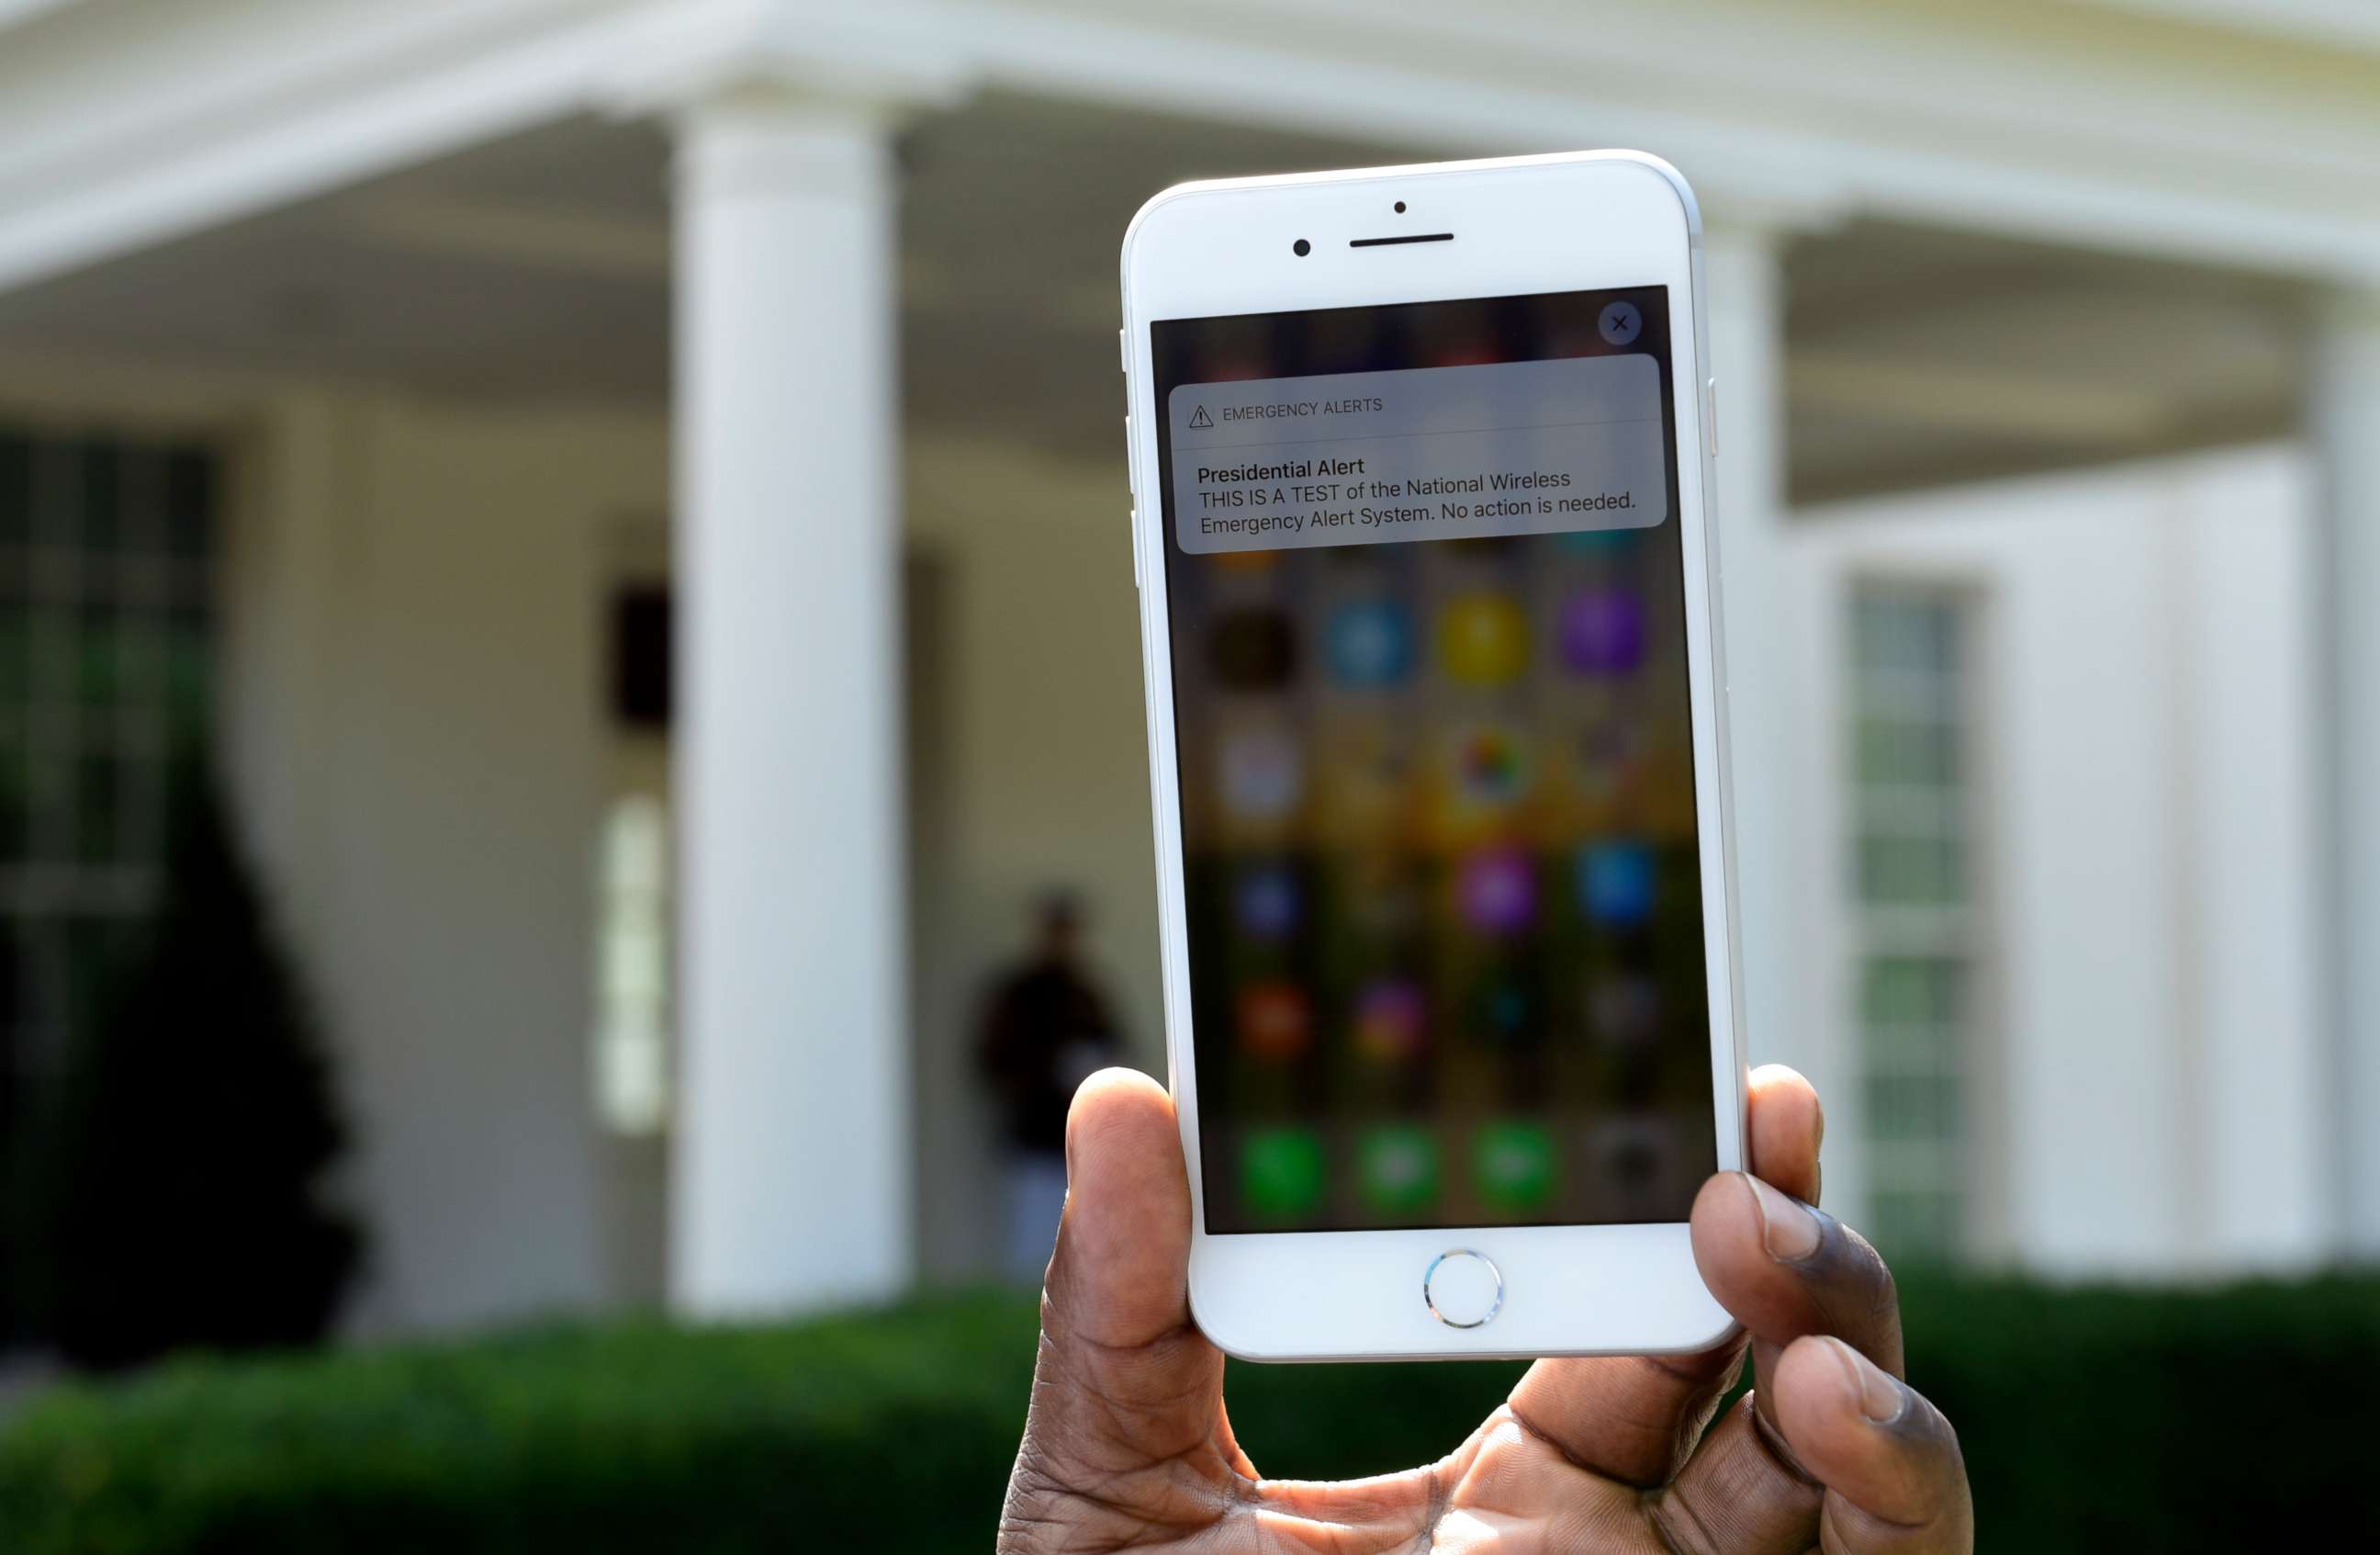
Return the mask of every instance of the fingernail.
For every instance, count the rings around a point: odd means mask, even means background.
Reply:
[[[1829,1339],[1857,1391],[1863,1415],[1874,1424],[1889,1424],[1898,1419],[1906,1407],[1908,1391],[1900,1384],[1840,1339]]]
[[[1763,1226],[1763,1242],[1772,1257],[1787,1261],[1800,1261],[1816,1252],[1821,1237],[1821,1225],[1809,1209],[1756,1177],[1745,1173],[1745,1181],[1750,1184]]]

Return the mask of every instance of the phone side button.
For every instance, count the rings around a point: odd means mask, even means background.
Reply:
[[[1710,456],[1716,458],[1718,452],[1717,433],[1716,392],[1716,378],[1706,379],[1705,389],[1704,421],[1707,449]]]
[[[1500,1271],[1488,1257],[1471,1249],[1453,1247],[1433,1257],[1424,1274],[1423,1294],[1428,1312],[1445,1326],[1462,1330],[1483,1327],[1499,1314],[1505,1294]]]
[[[1144,588],[1143,576],[1143,547],[1135,506],[1129,511],[1128,521],[1131,535],[1135,581],[1136,589]]]

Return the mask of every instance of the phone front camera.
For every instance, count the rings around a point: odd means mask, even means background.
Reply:
[[[1301,238],[1294,241],[1293,245],[1293,251],[1298,257],[1305,257],[1311,251],[1311,246],[1308,240]]]

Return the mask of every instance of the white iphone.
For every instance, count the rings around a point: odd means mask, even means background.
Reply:
[[[1467,1357],[1686,1351],[1720,1339],[1730,1321],[1697,1277],[1686,1220],[1700,1184],[1744,1158],[1711,419],[1695,201],[1677,172],[1640,153],[1597,152],[1180,185],[1143,207],[1123,239],[1123,335],[1170,1058],[1195,1210],[1190,1303],[1209,1338],[1244,1358]]]

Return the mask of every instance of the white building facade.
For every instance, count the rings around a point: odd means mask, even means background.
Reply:
[[[987,1127],[966,1066],[970,1002],[1035,888],[1063,881],[1095,903],[1098,954],[1151,1064],[1160,1039],[1142,715],[1114,365],[1113,247],[1139,199],[1179,176],[1593,145],[1640,145],[1679,164],[1703,195],[1718,387],[1720,521],[1736,690],[1745,955],[1755,1057],[1804,1066],[1829,1097],[1828,1196],[1910,1246],[2060,1275],[2169,1277],[2380,1256],[2380,18],[2326,0],[2102,0],[2087,5],[1275,5],[737,1],[0,0],[0,431],[55,464],[78,439],[202,451],[217,471],[212,725],[254,854],[322,1004],[361,1134],[349,1187],[377,1236],[359,1325],[400,1330],[662,1297],[692,1315],[763,1313],[878,1296],[985,1265]],[[18,997],[7,1059],[37,1090],[69,917],[139,905],[54,842],[89,806],[27,779],[22,846],[0,858]],[[675,680],[666,735],[618,711],[623,613],[663,587],[674,602]],[[0,763],[78,761],[83,736],[24,690]],[[29,480],[23,578],[84,542],[56,489]],[[669,813],[673,869],[621,825]],[[18,628],[89,600],[26,589]]]

